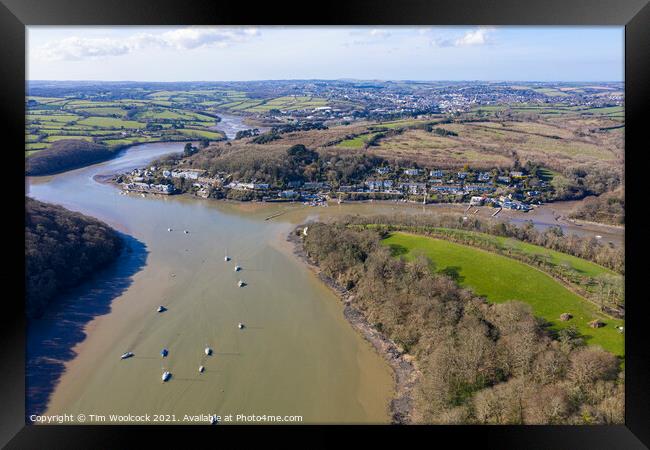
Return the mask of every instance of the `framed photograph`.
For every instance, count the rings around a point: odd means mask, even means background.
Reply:
[[[25,276],[20,295],[5,295],[0,443],[8,448],[124,447],[138,434],[198,433],[209,439],[259,429],[316,432],[315,427],[418,433],[501,448],[646,448],[650,444],[646,294],[642,285],[646,237],[642,219],[646,159],[642,138],[648,91],[650,8],[645,0],[534,2],[355,2],[321,5],[317,17],[302,3],[255,6],[234,3],[117,1],[106,2],[2,0],[0,7],[4,121],[9,164],[8,197],[15,201],[16,244],[17,278]]]

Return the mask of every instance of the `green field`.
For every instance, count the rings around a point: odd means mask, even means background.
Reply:
[[[623,321],[610,318],[600,313],[596,307],[587,300],[572,292],[550,276],[543,272],[519,261],[483,250],[439,239],[399,232],[394,232],[382,242],[390,246],[396,254],[402,254],[408,259],[422,253],[434,262],[436,270],[453,274],[461,285],[471,289],[491,302],[498,303],[516,299],[532,306],[534,314],[550,323],[551,329],[558,330],[572,325],[576,327],[589,345],[597,345],[619,356],[624,356],[624,336],[615,328],[623,325]],[[578,262],[568,255],[554,254],[550,255],[558,260],[566,260],[574,267],[593,273],[606,269],[588,262]],[[597,318],[607,325],[598,329],[591,328],[587,323]],[[573,314],[573,319],[567,322],[560,321],[559,316],[563,313]],[[540,251],[535,248],[530,249],[527,244],[521,243],[523,248],[532,251]]]
[[[616,273],[609,269],[587,260],[571,255],[511,238],[472,231],[443,228],[432,228],[435,232],[452,237],[456,236],[461,237],[465,236],[470,237],[477,242],[483,241],[492,245],[501,250],[511,250],[520,252],[529,255],[535,255],[542,256],[548,259],[550,263],[557,266],[564,265],[584,276],[595,277],[604,274],[614,275]]]
[[[363,134],[350,139],[346,139],[340,142],[337,146],[347,148],[356,149],[363,148],[368,141],[370,139],[378,133],[372,133],[368,134]]]
[[[78,121],[77,123],[80,125],[94,126],[104,128],[108,128],[121,129],[122,127],[127,128],[132,128],[137,129],[146,127],[146,123],[129,120],[123,120],[118,118],[106,117],[90,117]]]
[[[216,113],[214,107],[226,101],[228,95],[246,101],[245,95],[239,95],[235,92],[201,90],[186,92],[162,91],[153,93],[147,98],[140,99],[96,100],[84,100],[68,98],[36,97],[27,97],[30,101],[26,118],[26,142],[25,149],[29,154],[49,147],[52,142],[64,139],[78,139],[91,140],[95,138],[108,145],[121,145],[140,142],[176,140],[186,140],[194,138],[223,139],[224,135],[220,132],[209,129],[218,122],[212,115]],[[201,104],[202,101],[211,102],[196,110],[193,104]],[[205,100],[214,96],[214,100]],[[156,125],[148,129],[147,125]]]

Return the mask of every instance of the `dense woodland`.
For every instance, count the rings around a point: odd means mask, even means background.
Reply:
[[[483,299],[460,287],[446,275],[433,273],[430,261],[423,258],[410,262],[392,256],[389,249],[380,244],[380,235],[377,231],[351,228],[342,224],[311,224],[303,245],[309,257],[334,281],[351,292],[351,304],[361,311],[371,324],[415,357],[422,376],[416,387],[413,421],[417,423],[458,424],[600,424],[623,423],[624,405],[623,373],[616,357],[599,348],[589,347],[570,329],[552,337],[524,303],[516,302],[490,305]]]
[[[109,147],[105,145],[82,140],[70,139],[65,139],[51,143],[49,148],[42,150],[27,158],[26,163],[26,174],[34,176],[52,174],[80,167],[102,161],[113,157],[119,149],[115,147]]]
[[[59,292],[67,288],[75,286],[115,259],[120,253],[123,243],[117,232],[105,224],[93,218],[66,209],[62,207],[45,203],[26,197],[25,225],[26,293],[26,310],[28,317],[38,317]]]

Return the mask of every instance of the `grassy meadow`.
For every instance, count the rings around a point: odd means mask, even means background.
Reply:
[[[518,300],[530,305],[535,315],[550,323],[551,328],[555,330],[575,326],[589,345],[597,345],[619,356],[624,356],[624,336],[615,328],[623,325],[623,321],[610,318],[600,313],[596,306],[568,289],[546,273],[516,260],[483,250],[439,239],[400,232],[394,232],[382,242],[392,248],[395,254],[402,255],[408,259],[422,253],[435,263],[435,270],[446,273],[456,278],[461,285],[469,288],[489,301],[495,303]],[[576,270],[596,274],[608,270],[593,263],[529,244],[516,242],[516,244],[504,239],[503,245],[517,245],[524,251],[543,252],[559,262],[567,262]],[[607,326],[597,329],[591,328],[588,323],[596,318],[604,322]],[[558,320],[562,313],[570,313],[574,317],[570,320],[565,322]]]

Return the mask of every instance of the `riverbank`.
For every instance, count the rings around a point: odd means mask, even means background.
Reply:
[[[293,253],[300,260],[330,289],[334,292],[344,305],[344,317],[357,332],[363,336],[388,363],[393,371],[395,387],[395,394],[388,407],[392,424],[411,424],[413,419],[413,391],[420,379],[421,375],[415,364],[414,358],[403,351],[392,341],[374,328],[366,319],[362,312],[352,306],[353,295],[321,271],[319,267],[312,263],[303,248],[300,234],[303,228],[299,227],[290,232],[286,240],[293,245]]]

